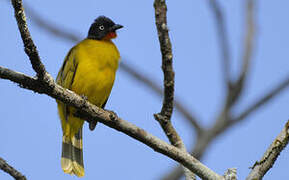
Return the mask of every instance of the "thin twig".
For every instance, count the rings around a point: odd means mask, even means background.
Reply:
[[[254,12],[255,0],[247,0],[247,5],[246,22],[247,30],[245,38],[244,46],[243,61],[241,73],[237,82],[238,83],[243,83],[248,75],[249,70],[250,66],[250,62],[252,58],[254,38],[255,31]]]
[[[261,180],[263,177],[267,172],[273,166],[279,155],[284,149],[287,145],[289,140],[289,122],[288,120],[285,126],[282,130],[281,132],[273,142],[264,154],[260,161],[258,161],[254,164],[250,173],[246,179],[247,180]]]
[[[171,117],[173,112],[174,102],[174,77],[173,62],[172,47],[168,31],[167,20],[167,6],[165,0],[154,0],[155,15],[156,25],[157,29],[161,52],[162,56],[162,68],[164,75],[164,95],[162,108],[160,113],[154,114],[155,119],[159,122],[163,130],[167,136],[172,145],[186,152],[185,146],[181,138],[173,126],[171,122]],[[186,180],[196,179],[194,174],[184,167],[185,177],[186,175]]]
[[[26,177],[23,175],[18,171],[7,163],[4,159],[0,158],[0,169],[1,169],[5,172],[9,174],[13,177],[14,177],[15,180],[26,180]]]
[[[222,59],[223,65],[222,63],[224,82],[226,83],[228,90],[231,88],[231,84],[230,67],[230,51],[227,31],[226,28],[224,16],[221,8],[219,2],[218,4],[217,0],[209,0],[209,4],[211,8],[214,15],[215,22],[217,31],[217,36],[219,39],[221,55],[222,55]]]
[[[213,180],[218,179],[222,179],[222,177],[211,170],[201,163],[196,159],[192,156],[186,152],[167,143],[154,136],[142,129],[118,117],[113,113],[104,110],[92,104],[85,100],[81,97],[73,92],[65,89],[54,82],[48,83],[44,83],[32,77],[4,68],[0,66],[0,78],[9,80],[18,83],[22,87],[33,91],[38,93],[47,95],[79,110],[79,116],[87,121],[97,121],[106,125],[114,129],[124,133],[133,138],[145,144],[150,147],[154,150],[171,158],[180,163],[203,179],[209,179]]]
[[[254,112],[259,109],[265,105],[271,100],[281,93],[285,88],[288,88],[289,84],[289,76],[277,85],[270,91],[264,95],[258,100],[251,105],[246,108],[245,110],[235,117],[232,118],[232,123],[237,123],[243,120],[253,113]]]
[[[26,3],[24,4],[25,10],[25,11],[29,18],[31,18],[32,22],[33,22],[38,26],[50,32],[57,37],[67,40],[71,41],[72,42],[76,42],[80,41],[80,39],[76,34],[71,32],[71,30],[62,30],[64,29],[63,27],[59,28],[56,27],[58,26],[53,25],[39,16],[37,12]]]

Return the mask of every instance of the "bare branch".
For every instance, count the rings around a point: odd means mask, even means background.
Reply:
[[[33,68],[37,74],[38,78],[43,79],[46,75],[46,71],[44,66],[40,60],[40,58],[37,52],[37,49],[30,35],[26,21],[26,17],[24,12],[23,5],[21,0],[11,0],[13,6],[15,11],[15,16],[21,36],[22,39],[24,44],[24,49],[30,60]]]
[[[254,32],[255,26],[254,11],[255,1],[253,0],[247,0],[246,7],[246,29],[244,45],[244,50],[242,60],[243,63],[240,76],[239,77],[236,82],[233,83],[231,88],[228,93],[226,103],[226,107],[228,110],[235,104],[236,104],[241,96],[244,89],[244,85],[246,82],[248,75],[250,66],[250,62],[252,58],[253,47],[255,38],[255,34]]]
[[[158,117],[166,119],[168,122],[171,118],[172,112],[173,112],[174,90],[174,74],[172,62],[173,55],[172,54],[172,49],[170,40],[168,32],[167,21],[166,12],[167,14],[167,8],[166,4],[164,0],[155,0],[154,3],[155,13],[155,17],[158,34],[160,45],[162,57],[162,67],[164,75],[164,97],[163,104],[161,112],[157,115]]]
[[[186,148],[181,138],[173,126],[171,122],[171,117],[173,112],[174,102],[174,84],[175,84],[174,80],[173,61],[172,48],[167,25],[167,8],[165,0],[155,0],[154,3],[156,24],[162,57],[162,68],[164,75],[164,95],[162,108],[160,113],[154,114],[155,119],[159,122],[161,126],[172,145],[177,147],[186,152]],[[187,180],[196,179],[194,174],[184,167],[185,176]]]
[[[17,83],[22,87],[33,91],[41,94],[45,94],[62,102],[78,109],[81,117],[87,121],[97,121],[106,125],[114,129],[124,133],[133,138],[145,144],[150,147],[156,151],[169,157],[175,160],[194,172],[200,177],[204,179],[221,179],[222,177],[211,170],[201,163],[195,158],[184,151],[173,146],[165,142],[154,136],[142,129],[118,117],[112,113],[104,110],[90,103],[79,96],[73,92],[65,89],[58,85],[53,82],[48,83],[44,83],[42,80],[38,80],[20,73],[18,73],[0,66],[0,78],[7,79]]]
[[[247,5],[246,22],[247,30],[245,38],[244,46],[243,61],[242,70],[238,81],[236,82],[242,84],[244,80],[245,81],[249,71],[250,63],[252,55],[253,49],[255,27],[254,16],[255,0],[247,0]]]
[[[224,175],[224,179],[227,180],[237,180],[237,169],[235,168],[231,168],[227,170]]]
[[[273,142],[264,154],[260,161],[257,161],[253,166],[252,170],[246,179],[247,180],[258,180],[263,178],[263,177],[267,172],[273,166],[279,155],[282,151],[287,145],[289,140],[289,131],[288,133],[289,127],[289,122],[288,120],[285,126],[282,130],[281,132]]]
[[[26,180],[26,177],[23,175],[18,171],[8,164],[4,159],[0,158],[0,169],[1,169],[5,172],[9,174],[13,177],[14,177],[15,180]]]
[[[231,120],[233,124],[239,122],[243,120],[251,114],[260,108],[265,105],[271,100],[281,93],[285,88],[288,88],[289,84],[289,77],[288,77],[276,86],[270,91],[254,103],[248,107],[241,113],[237,116],[233,118]]]
[[[57,28],[57,26],[50,23],[40,17],[37,12],[32,9],[27,3],[25,4],[24,5],[26,14],[30,17],[33,22],[40,27],[48,31],[55,36],[63,39],[68,40],[72,42],[76,42],[80,41],[80,39],[76,34],[71,32],[72,31],[64,30],[63,31],[63,27],[59,28]]]
[[[222,56],[223,66],[223,71],[224,81],[226,84],[228,89],[231,88],[231,84],[230,67],[230,51],[227,31],[226,30],[225,22],[223,13],[219,3],[215,0],[209,0],[209,4],[211,8],[214,15],[215,22],[217,31],[217,37],[219,38],[220,48]]]

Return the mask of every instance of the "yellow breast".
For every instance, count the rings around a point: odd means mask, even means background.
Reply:
[[[78,62],[77,69],[71,89],[78,94],[83,95],[87,97],[89,101],[98,106],[102,106],[108,98],[112,88],[115,78],[115,74],[118,67],[118,63],[120,56],[118,51],[115,45],[110,41],[102,41],[87,39],[85,39],[76,46],[75,53],[76,51],[75,57]]]

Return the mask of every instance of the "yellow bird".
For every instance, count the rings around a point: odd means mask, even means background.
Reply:
[[[87,38],[83,40],[76,45],[69,51],[59,72],[57,78],[57,83],[65,88],[73,91],[78,94],[86,97],[88,101],[96,105],[96,106],[104,108],[110,94],[115,79],[115,75],[118,67],[120,55],[117,48],[111,40],[116,37],[116,30],[122,28],[123,26],[115,23],[105,16],[100,16],[94,21],[89,30]],[[62,147],[61,166],[64,172],[70,174],[74,174],[79,177],[84,176],[84,170],[82,144],[82,127],[84,122],[85,121],[74,116],[76,110],[72,107],[66,105],[59,101],[57,101],[59,114],[61,121],[63,134],[62,141]],[[93,130],[96,124],[90,123],[89,128]]]

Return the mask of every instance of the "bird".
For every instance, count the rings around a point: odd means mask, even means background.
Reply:
[[[65,58],[62,66],[57,75],[56,82],[64,88],[72,91],[81,96],[86,98],[86,100],[99,107],[104,108],[110,95],[115,79],[116,72],[118,68],[120,57],[119,51],[112,40],[117,37],[116,31],[124,26],[115,23],[107,17],[103,16],[98,16],[90,26],[87,37],[71,48]],[[57,107],[59,116],[61,121],[61,125],[63,134],[62,139],[62,145],[61,164],[62,170],[66,173],[80,177],[84,176],[83,150],[82,135],[82,131],[84,120],[76,117],[76,109],[57,100]],[[96,127],[96,123],[91,122],[88,129],[92,130]]]

